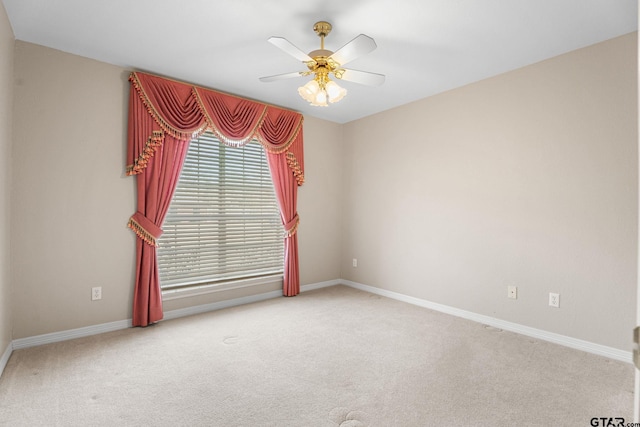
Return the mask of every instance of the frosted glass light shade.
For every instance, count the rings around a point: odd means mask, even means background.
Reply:
[[[347,93],[346,89],[341,87],[333,81],[329,81],[326,85],[326,90],[328,97],[329,102],[334,103],[340,101]]]
[[[327,99],[327,95],[326,91],[322,90],[320,90],[315,96],[313,101],[311,103],[312,106],[328,106]]]
[[[316,96],[321,90],[316,80],[312,80],[308,82],[303,86],[298,88],[299,93],[302,98],[309,102],[313,102]]]
[[[317,80],[313,79],[305,84],[304,86],[298,88],[298,91],[301,97],[313,106],[328,106],[328,102],[334,103],[339,101],[346,95],[347,91],[334,82],[329,80],[325,85],[321,86]]]

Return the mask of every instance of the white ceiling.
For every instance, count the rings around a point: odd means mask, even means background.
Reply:
[[[16,39],[38,44],[135,70],[150,72],[285,107],[319,118],[344,123],[533,63],[637,30],[637,0],[234,0],[2,0],[7,11]],[[362,32],[374,38],[378,46],[373,52],[348,64],[347,68],[386,74],[386,82],[380,87],[369,87],[342,81],[349,93],[343,100],[328,107],[311,107],[299,97],[296,89],[310,79],[304,77],[269,83],[259,82],[258,77],[305,70],[305,66],[266,41],[271,36],[283,36],[305,52],[319,48],[319,39],[312,29],[314,22],[328,20],[334,27],[324,47],[334,51]]]

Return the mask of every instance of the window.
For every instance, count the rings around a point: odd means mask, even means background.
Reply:
[[[263,148],[257,141],[252,141],[242,148],[226,147],[212,133],[208,132],[191,141],[178,184],[162,228],[164,232],[158,242],[158,258],[161,287],[163,291],[199,285],[219,284],[230,281],[271,276],[283,273],[283,229],[271,178]]]

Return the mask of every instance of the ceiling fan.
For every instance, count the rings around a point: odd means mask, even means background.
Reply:
[[[312,27],[321,40],[320,49],[312,51],[306,54],[286,39],[282,37],[270,37],[268,41],[305,64],[308,70],[263,77],[259,80],[263,82],[269,82],[296,77],[314,75],[313,79],[298,89],[299,95],[313,106],[328,106],[328,102],[335,103],[342,99],[346,94],[346,90],[330,79],[330,75],[337,79],[366,85],[375,86],[381,85],[385,79],[384,75],[375,73],[342,68],[345,64],[359,57],[372,51],[377,47],[375,41],[370,37],[360,34],[335,52],[328,50],[324,48],[324,38],[330,33],[332,28],[331,24],[325,21],[319,21]]]

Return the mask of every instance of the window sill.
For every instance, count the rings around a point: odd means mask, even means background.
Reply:
[[[256,278],[235,280],[222,283],[196,285],[177,289],[163,290],[162,293],[162,300],[167,301],[218,292],[249,287],[262,286],[269,284],[278,283],[282,285],[283,275],[274,275],[270,276]]]

